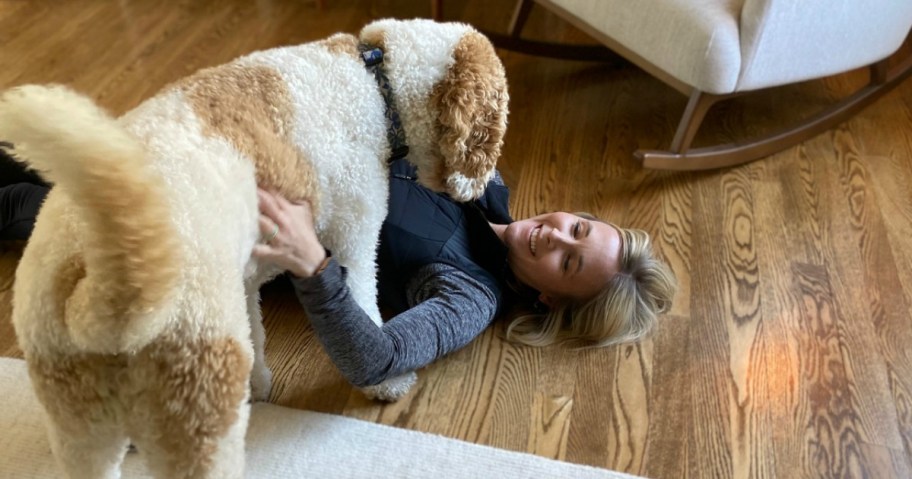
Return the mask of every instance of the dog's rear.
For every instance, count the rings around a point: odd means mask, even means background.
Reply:
[[[3,96],[0,114],[0,131],[17,146],[17,153],[70,197],[86,224],[85,257],[76,259],[84,276],[75,284],[67,300],[63,318],[73,342],[86,352],[113,353],[135,350],[159,335],[165,323],[162,307],[174,289],[180,261],[176,239],[160,179],[149,170],[142,147],[89,100],[61,87],[26,86],[9,91]]]
[[[0,97],[0,135],[16,144],[16,154],[55,184],[17,270],[13,317],[17,335],[28,362],[33,385],[48,414],[51,443],[60,466],[72,477],[116,477],[129,438],[138,445],[158,477],[225,477],[243,473],[243,436],[246,429],[248,378],[252,353],[240,334],[227,334],[194,317],[201,309],[217,314],[222,308],[209,306],[188,307],[186,262],[168,201],[170,193],[163,178],[148,164],[143,146],[114,120],[89,100],[65,88],[29,86],[10,90]],[[243,317],[243,291],[238,291],[239,310]]]

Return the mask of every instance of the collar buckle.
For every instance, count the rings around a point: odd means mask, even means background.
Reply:
[[[398,112],[395,107],[391,85],[383,67],[384,54],[381,48],[361,43],[358,47],[366,67],[373,75],[377,83],[385,105],[385,116],[387,120],[387,137],[392,156],[387,160],[391,162],[407,156],[409,149],[407,145],[405,132]]]

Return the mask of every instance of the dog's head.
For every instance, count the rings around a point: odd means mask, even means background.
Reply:
[[[403,124],[410,149],[409,160],[418,167],[419,182],[433,190],[447,193],[459,202],[481,197],[493,173],[500,154],[506,129],[509,99],[504,68],[489,40],[469,25],[457,23],[438,23],[428,20],[380,20],[365,27],[361,33],[361,41],[384,48],[384,65]]]

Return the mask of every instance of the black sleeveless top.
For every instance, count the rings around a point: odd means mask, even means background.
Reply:
[[[409,308],[405,294],[406,283],[420,267],[433,263],[445,263],[461,270],[490,289],[497,300],[497,312],[501,313],[505,302],[504,298],[507,249],[487,223],[507,224],[513,221],[508,212],[509,189],[503,185],[490,181],[481,199],[459,204],[447,195],[433,192],[417,183],[416,168],[402,158],[390,164],[390,184],[389,213],[382,226],[378,250],[378,289],[381,301],[397,314]]]

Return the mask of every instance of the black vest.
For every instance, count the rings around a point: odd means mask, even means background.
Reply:
[[[409,308],[405,294],[406,283],[420,267],[433,263],[446,263],[461,270],[490,289],[496,297],[498,313],[504,308],[504,276],[506,268],[506,248],[487,223],[504,224],[512,222],[508,209],[509,189],[490,181],[482,198],[472,202],[458,203],[445,194],[438,194],[418,184],[414,167],[402,158],[390,164],[389,213],[382,226],[378,250],[378,289],[381,302],[397,314]]]

